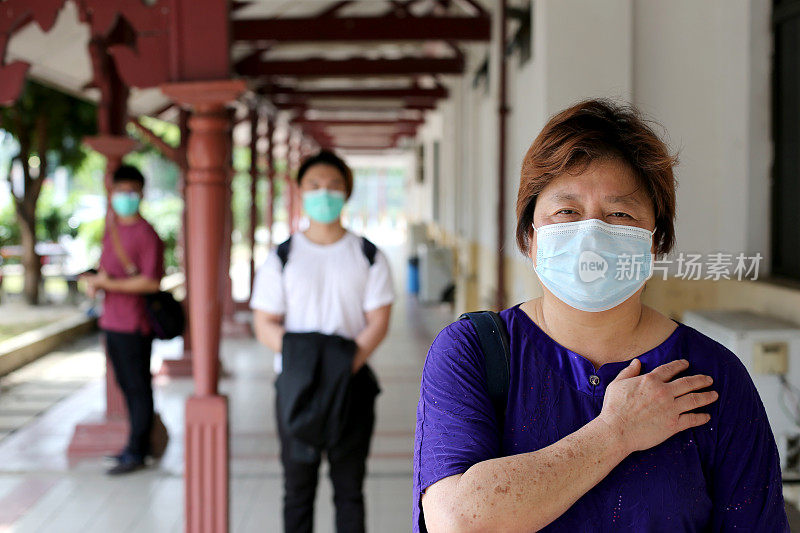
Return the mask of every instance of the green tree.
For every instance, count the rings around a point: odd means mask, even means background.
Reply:
[[[35,250],[37,218],[36,209],[42,185],[51,169],[62,166],[73,172],[82,162],[86,154],[81,145],[82,137],[96,133],[96,106],[28,79],[20,98],[13,105],[0,109],[0,127],[13,135],[19,146],[19,152],[11,159],[7,174],[11,182],[11,167],[18,161],[22,170],[23,182],[21,194],[12,193],[23,251],[22,260],[25,269],[24,296],[28,304],[35,305],[39,303],[39,285],[41,277],[41,261]]]

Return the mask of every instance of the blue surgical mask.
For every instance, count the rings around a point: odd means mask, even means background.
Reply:
[[[560,300],[577,309],[590,312],[600,312],[616,307],[637,292],[652,275],[653,258],[651,251],[653,232],[639,227],[609,224],[596,219],[545,225],[535,229],[537,236],[536,273],[544,286]]]
[[[117,192],[112,194],[111,200],[112,208],[118,215],[126,217],[131,216],[138,212],[140,201],[140,197],[138,193],[132,192]]]
[[[327,224],[337,220],[343,208],[345,201],[345,194],[341,191],[322,189],[317,189],[308,191],[303,194],[303,207],[308,216],[312,219],[318,222]]]

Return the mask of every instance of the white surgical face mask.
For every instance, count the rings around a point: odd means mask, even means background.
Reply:
[[[537,249],[535,270],[543,285],[560,300],[581,311],[598,312],[608,310],[620,304],[637,292],[652,275],[653,258],[651,251],[653,232],[639,227],[609,224],[596,219],[546,225],[534,229],[537,234]]]

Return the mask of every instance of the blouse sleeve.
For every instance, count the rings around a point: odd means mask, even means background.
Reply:
[[[727,351],[728,361],[725,370],[726,376],[718,386],[720,394],[716,428],[717,438],[712,465],[713,516],[712,531],[721,532],[734,531],[755,531],[790,532],[783,501],[781,473],[778,451],[764,407],[750,376],[738,357]]]
[[[467,319],[449,325],[439,333],[429,350],[423,369],[417,415],[414,455],[413,504],[413,528],[415,532],[426,530],[419,525],[422,520],[421,496],[428,487],[443,478],[464,472],[475,463],[500,456],[500,434],[486,384],[484,358],[474,326]]]

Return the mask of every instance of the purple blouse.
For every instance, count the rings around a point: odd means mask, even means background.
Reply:
[[[621,531],[674,532],[712,531],[789,532],[784,506],[778,452],[762,403],[746,369],[732,352],[692,328],[681,324],[661,345],[640,355],[643,374],[668,361],[684,358],[691,362],[688,370],[679,375],[706,374],[715,378],[712,387],[720,394],[719,399],[700,411],[708,412],[712,419],[704,425],[680,432],[653,448],[631,454],[557,519],[540,531],[577,533]],[[498,434],[494,411],[487,392],[482,350],[475,329],[467,319],[446,326],[433,341],[424,366],[417,415],[414,457],[413,532],[424,531],[421,527],[421,492],[440,479],[464,472],[472,465],[488,459],[534,451],[545,447],[578,430],[601,412],[605,388],[629,362],[610,362],[596,369],[590,361],[554,342],[517,305],[500,313],[509,330],[511,350],[509,396],[502,437]]]

